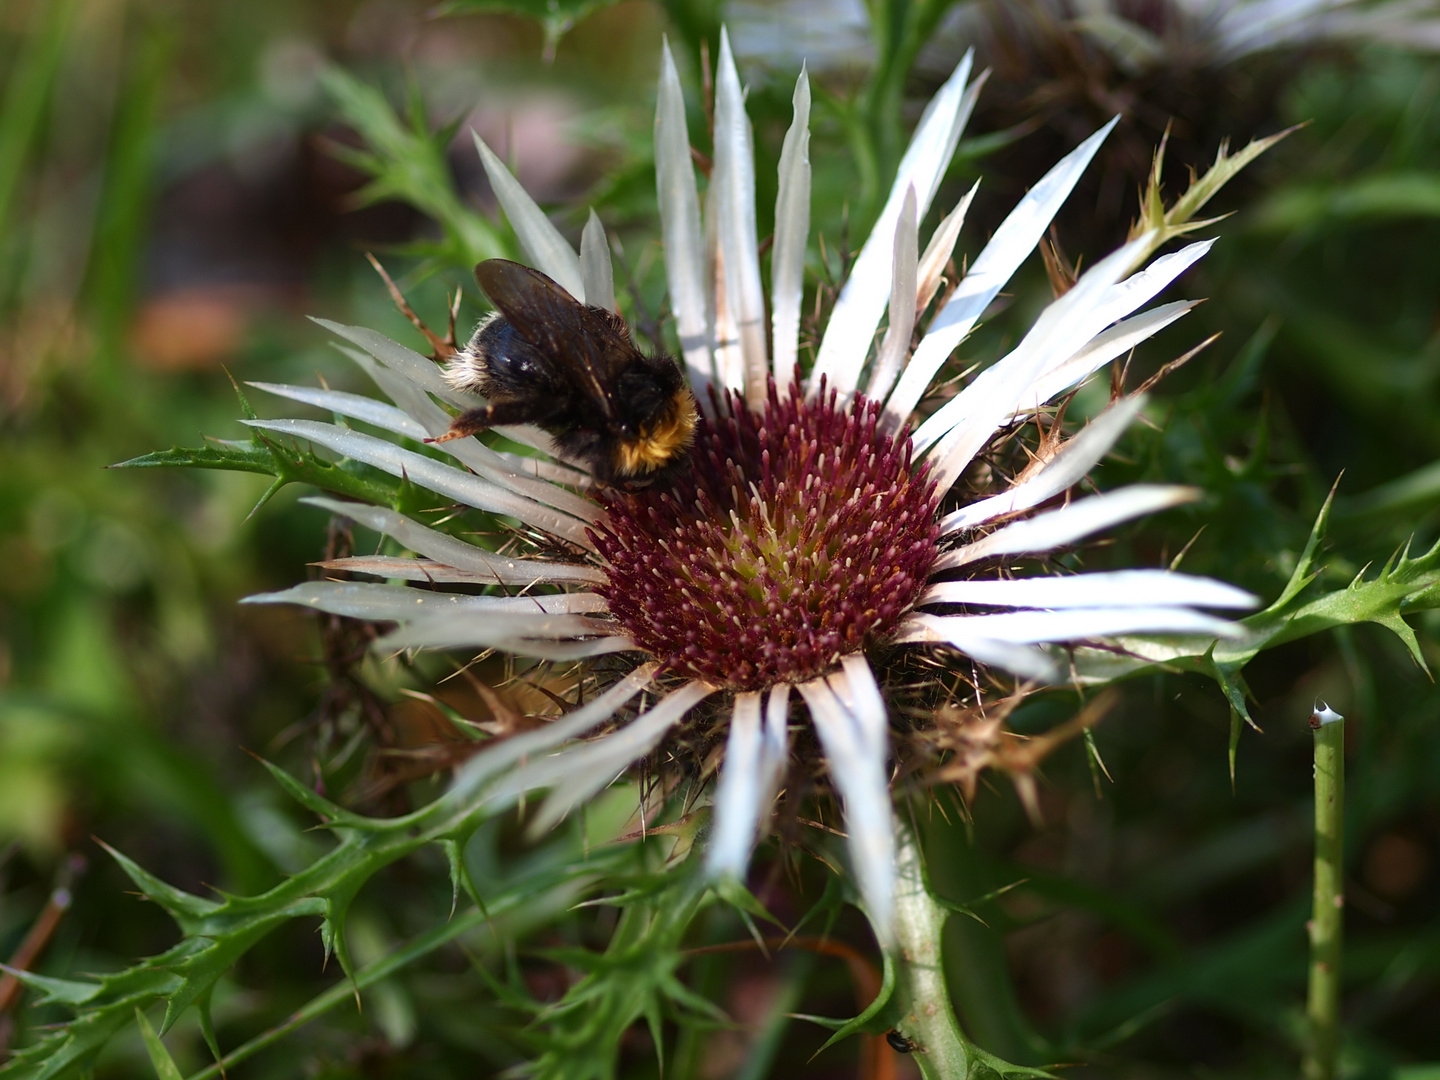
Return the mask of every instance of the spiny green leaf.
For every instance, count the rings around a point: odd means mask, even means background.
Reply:
[[[696,993],[684,984],[672,974],[667,973],[661,980],[661,987],[666,997],[671,1001],[690,1010],[692,1020],[702,1018],[718,1025],[731,1025],[731,1019],[723,1009],[708,999]]]
[[[166,1010],[160,1033],[167,1033],[188,1007],[212,992],[214,984],[221,978],[260,935],[252,928],[251,932],[221,939],[195,938],[188,939],[186,944],[197,944],[201,946],[174,969],[180,976],[180,985],[166,998]]]
[[[1302,591],[1318,575],[1318,571],[1312,570],[1315,556],[1327,528],[1335,496],[1341,477],[1337,477],[1313,525],[1304,549],[1285,587],[1275,602],[1265,609],[1266,614],[1280,610]]]
[[[563,35],[576,23],[595,11],[612,5],[619,0],[448,0],[439,7],[439,12],[446,15],[479,12],[503,12],[528,16],[539,22],[545,31],[545,56],[553,59],[555,49]]]
[[[953,914],[962,914],[984,924],[984,920],[976,913],[975,908],[995,900],[1028,883],[1030,878],[1022,878],[961,903],[956,902],[932,894],[931,899],[936,906]]]
[[[1229,181],[1257,157],[1296,129],[1292,127],[1273,136],[1253,141],[1238,153],[1230,155],[1227,143],[1222,143],[1214,163],[1201,178],[1193,178],[1188,190],[1166,211],[1160,189],[1166,145],[1164,140],[1155,153],[1150,178],[1141,199],[1140,215],[1130,229],[1131,241],[1152,230],[1156,233],[1151,250],[1155,250],[1169,240],[1198,230],[1216,222],[1219,218],[1197,220],[1195,216]]]
[[[784,924],[765,907],[742,882],[733,878],[722,878],[714,884],[713,888],[722,900],[749,916],[764,920],[784,929]]]
[[[448,838],[459,841],[475,808],[441,798],[421,810],[370,831],[343,830],[339,842],[325,857],[261,895],[226,897],[221,903],[203,901],[191,919],[189,936],[170,949],[88,984],[30,976],[38,990],[55,993],[55,1003],[71,1005],[78,1014],[14,1055],[0,1071],[6,1080],[41,1080],[71,1076],[91,1062],[115,1032],[132,1021],[135,1007],[147,1008],[161,998],[168,1004],[162,1036],[192,1003],[200,1006],[202,1031],[208,1022],[204,1014],[215,983],[245,952],[277,926],[295,918],[319,917],[344,966],[350,961],[343,937],[344,915],[355,894],[381,868],[427,844]],[[651,904],[666,917],[654,920],[656,937],[649,953],[666,963],[679,961],[678,941],[694,911],[692,876],[678,875],[690,904],[661,896]],[[481,924],[482,916],[472,912],[418,939],[411,947],[366,970],[377,980],[399,969],[410,956],[421,955]],[[582,871],[569,866],[544,888],[568,897],[595,877],[598,867],[612,860],[653,857],[643,848],[616,847],[613,851],[591,853]],[[491,900],[510,913],[534,896],[522,891]],[[644,999],[632,993],[633,973],[621,972],[622,999],[627,1003]],[[169,888],[132,864],[142,890]],[[624,947],[636,955],[646,955],[644,938],[630,931]],[[670,969],[663,965],[640,973],[651,983]],[[338,1000],[348,999],[362,977],[346,968],[353,980]],[[591,1060],[610,1060],[610,1055],[591,1045]]]
[[[899,1015],[899,1004],[892,1002],[896,987],[896,971],[892,954],[887,950],[884,954],[884,962],[881,988],[874,999],[862,1012],[840,1027],[815,1053],[812,1058],[842,1040],[857,1032],[880,1033],[893,1026],[892,1020]]]
[[[570,987],[563,998],[542,1013],[545,1028],[534,1035],[543,1048],[531,1067],[536,1076],[575,1078],[611,1075],[619,1037],[636,1022],[669,1013],[693,1013],[691,993],[673,975],[682,958],[680,945],[697,912],[714,899],[694,858],[685,872],[635,876],[630,883],[636,899],[621,908],[620,917],[603,954],[581,949],[552,949],[543,954],[585,971],[584,977]],[[634,853],[654,865],[660,853],[639,844]],[[650,883],[651,876],[669,887],[661,889]],[[699,1017],[709,1023],[709,1013]]]
[[[1440,549],[1433,549],[1416,559],[1403,554],[1394,558],[1372,578],[1359,575],[1345,587],[1318,597],[1289,615],[1268,610],[1241,622],[1254,632],[1249,639],[1233,645],[1226,643],[1216,648],[1216,658],[1228,661],[1253,657],[1259,650],[1338,626],[1366,622],[1377,622],[1383,625],[1402,610],[1418,610],[1431,605],[1433,597],[1440,595]]]
[[[335,889],[325,899],[325,914],[322,926],[322,934],[327,955],[332,953],[339,962],[346,977],[354,987],[358,1004],[358,988],[355,984],[356,967],[345,932],[345,925],[350,906],[359,890],[360,882],[346,883]]]
[[[452,887],[451,917],[458,906],[459,895],[462,890],[483,912],[487,906],[474,885],[464,861],[464,851],[469,834],[459,837],[449,837],[441,841],[441,846],[446,856]]]
[[[25,986],[42,994],[36,1004],[52,1004],[81,1005],[95,997],[103,988],[102,984],[95,982],[86,982],[48,977],[0,963],[0,970],[13,977]]]
[[[294,918],[321,913],[325,901],[316,897],[303,897],[233,921],[227,926],[210,928],[210,934],[189,937],[156,962],[164,961],[164,970],[178,977],[178,984],[166,994],[167,1009],[160,1033],[166,1033],[187,1008],[211,993],[216,982],[257,942],[278,926]],[[242,898],[227,904],[226,908],[243,908],[248,906]],[[220,921],[217,915],[211,922]]]
[[[1397,611],[1376,616],[1371,621],[1392,631],[1406,646],[1413,660],[1427,675],[1433,678],[1414,631],[1405,621]]]
[[[279,785],[300,804],[323,819],[325,825],[332,828],[346,827],[364,829],[374,829],[380,824],[346,810],[325,798],[278,766],[262,758],[257,758]]]
[[[145,896],[167,911],[187,933],[202,919],[220,908],[219,903],[201,898],[172,886],[153,875],[103,841],[98,842],[115,860]]]
[[[1003,1060],[977,1047],[970,1046],[971,1065],[968,1077],[972,1080],[979,1080],[991,1076],[998,1076],[1004,1080],[1056,1080],[1055,1074],[1044,1070],[1025,1066],[1018,1066]]]
[[[348,460],[333,463],[323,460],[312,451],[285,445],[258,431],[253,439],[247,442],[212,439],[204,446],[192,448],[174,447],[141,455],[110,467],[119,468],[186,467],[255,473],[275,477],[276,481],[260,500],[260,506],[287,483],[303,483],[357,500],[410,512],[432,509],[443,500],[411,483]]]
[[[1265,610],[1240,621],[1246,633],[1238,639],[1217,640],[1194,636],[1159,639],[1121,636],[1115,642],[1124,652],[1079,648],[1073,653],[1075,668],[1086,681],[1106,681],[1155,667],[1200,671],[1216,679],[1234,711],[1259,731],[1248,711],[1241,671],[1262,650],[1325,631],[1371,621],[1397,633],[1418,664],[1429,673],[1415,635],[1401,615],[1440,606],[1440,542],[1421,555],[1412,558],[1406,549],[1400,549],[1373,575],[1363,570],[1343,587],[1320,595],[1297,608],[1294,604],[1305,587],[1320,576],[1312,567],[1327,522],[1331,499],[1327,499],[1298,563],[1279,599]]]
[[[407,202],[439,222],[445,234],[443,258],[454,265],[467,266],[493,257],[509,257],[516,254],[500,229],[465,205],[456,191],[446,155],[447,135],[428,133],[423,109],[413,111],[408,128],[382,93],[337,67],[322,72],[322,85],[350,124],[360,132],[370,149],[366,152],[331,145],[330,153],[372,176],[372,180],[355,198],[363,204],[392,198]]]
[[[244,418],[250,420],[258,420],[259,416],[244,393],[239,383],[227,368],[225,372],[230,381],[235,392]]]
[[[179,466],[277,475],[277,463],[267,447],[254,441],[243,442],[213,439],[204,446],[193,448],[172,447],[168,450],[150,452],[115,464],[111,468],[142,468]]]
[[[285,486],[286,482],[283,478],[277,478],[262,494],[255,504],[247,514],[245,518],[247,522],[252,518]]]
[[[1093,729],[1088,727],[1083,733],[1083,740],[1086,753],[1087,766],[1090,773],[1093,789],[1097,799],[1103,798],[1102,776],[1108,779],[1109,774],[1098,748]]]
[[[1188,222],[1232,179],[1260,155],[1298,129],[1297,125],[1265,138],[1253,140],[1237,154],[1229,154],[1228,144],[1222,143],[1212,167],[1201,177],[1192,182],[1189,188],[1165,215],[1165,225],[1172,229]]]
[[[658,1000],[652,997],[647,1003],[643,1013],[655,1050],[657,1064],[663,1071],[664,1055],[664,1044],[663,1037],[664,1033],[663,1018],[660,1012]]]
[[[203,1038],[215,1061],[220,1062],[223,1058],[214,1028],[212,1013],[213,986],[202,993],[196,1002],[199,1024]]]
[[[15,1052],[10,1061],[0,1067],[0,1074],[8,1080],[58,1080],[63,1077],[84,1076],[85,1071],[108,1041],[133,1018],[132,1010],[137,1002],[126,1001],[103,1009],[90,1012],[65,1025],[49,1032],[36,1042]],[[138,1003],[144,1005],[154,1000],[149,996]]]
[[[1220,686],[1232,711],[1258,732],[1262,731],[1249,714],[1247,705],[1248,689],[1240,673],[1243,663],[1220,663],[1213,658],[1213,651],[1207,657],[1211,674]]]
[[[836,1031],[850,1024],[854,1021],[849,1019],[827,1017],[814,1014],[800,1013],[791,1013],[792,1018],[814,1024],[832,1031]]]
[[[0,1070],[7,1080],[47,1080],[52,1077],[72,1076],[89,1064],[116,1032],[133,1020],[133,1011],[136,1007],[145,1008],[176,989],[183,982],[170,968],[193,950],[183,941],[179,946],[143,961],[131,968],[97,978],[98,989],[79,1003],[66,1002],[63,996],[56,1001],[70,1004],[77,1014],[73,1020],[52,1029],[33,1044],[18,1051]],[[47,985],[68,994],[62,980],[48,980],[35,986]],[[41,977],[28,975],[27,982]]]

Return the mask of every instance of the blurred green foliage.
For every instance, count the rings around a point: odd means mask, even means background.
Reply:
[[[326,550],[325,520],[285,491],[251,517],[279,467],[240,427],[230,381],[311,381],[364,389],[302,313],[410,333],[360,253],[376,250],[430,326],[443,326],[446,289],[462,289],[461,328],[476,315],[468,265],[514,249],[462,133],[476,124],[573,236],[592,204],[617,236],[629,311],[643,327],[663,309],[649,141],[659,37],[671,34],[704,154],[700,46],[714,50],[723,11],[714,3],[505,5],[541,22],[456,0],[438,20],[420,3],[193,5],[35,0],[0,13],[0,806],[0,957],[9,957],[44,910],[50,881],[74,851],[91,863],[35,971],[58,980],[115,972],[176,945],[172,924],[88,838],[93,835],[186,892],[254,894],[313,864],[327,845],[244,748],[264,754],[333,799],[377,815],[420,806],[443,787],[443,764],[396,773],[396,759],[435,750],[463,701],[418,699],[445,671],[382,672],[346,628],[234,603],[245,594],[291,584]],[[1046,761],[1038,828],[1002,781],[963,807],[947,787],[912,802],[938,892],[960,902],[1024,882],[946,926],[952,992],[967,1034],[1010,1062],[1082,1062],[1085,1076],[1291,1075],[1299,1036],[1308,868],[1309,707],[1322,696],[1352,720],[1346,1075],[1421,1080],[1440,1062],[1440,699],[1401,641],[1382,627],[1346,626],[1263,653],[1245,669],[1249,713],[1266,733],[1241,733],[1221,692],[1194,673],[1136,678],[1090,744],[1113,782],[1079,744]],[[129,1003],[104,1015],[114,1035],[93,1067],[99,1076],[210,1075],[213,1038],[239,1076],[488,1075],[528,1060],[555,1075],[653,1076],[831,1075],[875,1060],[855,1039],[808,1061],[827,1033],[791,1014],[854,1015],[864,1003],[871,939],[826,868],[789,845],[764,850],[753,884],[779,918],[852,951],[748,949],[744,920],[662,866],[674,836],[617,844],[637,795],[623,785],[539,844],[506,820],[487,823],[458,856],[478,903],[449,918],[454,868],[433,849],[390,864],[349,906],[352,983],[326,967],[316,919],[280,927],[208,989],[213,1030],[190,1011],[157,1043]],[[1330,485],[1345,472],[1315,560],[1319,589],[1336,590],[1407,543],[1428,549],[1439,521],[1440,75],[1431,59],[1370,47],[1301,53],[1258,129],[1226,131],[1238,142],[1308,120],[1221,200],[1220,242],[1183,289],[1212,300],[1134,360],[1133,381],[1218,329],[1221,341],[1160,384],[1151,420],[1100,473],[1106,487],[1141,478],[1199,483],[1208,501],[1139,525],[1083,557],[1088,566],[1182,564],[1276,598],[1297,568]],[[949,4],[871,4],[876,64],[816,79],[814,277],[834,281],[892,174],[925,82],[911,68]],[[976,118],[936,212],[980,175],[1003,191],[1024,188],[1026,131],[984,129]],[[763,236],[790,87],[758,63],[749,70]],[[212,452],[253,456],[256,475],[103,468],[206,433],[243,441]],[[1046,293],[1039,265],[965,349],[968,359],[997,356]],[[39,986],[0,1020],[0,1043],[33,1046],[65,1014]],[[1035,698],[1012,721],[1020,733],[1044,730],[1073,712],[1073,697]],[[1091,262],[1122,239],[1064,220],[1061,245]],[[1435,665],[1440,619],[1409,614],[1414,650]],[[1174,141],[1169,188],[1216,148]],[[310,483],[330,464],[313,459],[287,478]],[[1220,69],[1216,99],[1244,92]],[[984,206],[961,247],[979,250]]]

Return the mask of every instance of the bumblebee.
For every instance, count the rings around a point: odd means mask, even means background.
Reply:
[[[614,312],[580,303],[547,275],[513,261],[494,259],[476,265],[475,279],[498,311],[478,327],[467,345],[450,359],[444,375],[454,389],[482,394],[488,404],[455,417],[448,432],[433,442],[445,442],[500,425],[534,424],[551,434],[561,455],[585,463],[600,483],[636,489],[675,474],[687,460],[697,421],[696,403],[674,359],[666,355],[646,356],[637,348],[624,321]]]

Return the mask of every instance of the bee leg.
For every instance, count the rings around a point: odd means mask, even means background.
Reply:
[[[438,444],[473,435],[492,427],[533,422],[536,418],[536,411],[532,403],[524,402],[499,401],[490,403],[480,408],[463,413],[454,418],[448,431],[439,437],[425,440],[427,444]]]
[[[492,417],[494,412],[493,406],[488,405],[459,415],[454,418],[448,431],[439,437],[424,439],[427,444],[443,443],[476,434],[491,427],[495,422]]]

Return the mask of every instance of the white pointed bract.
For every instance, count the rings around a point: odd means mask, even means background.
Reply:
[[[474,143],[496,196],[532,264],[544,272],[583,303],[586,299],[580,261],[574,250],[481,138],[472,132]]]
[[[606,234],[597,214],[592,208],[582,235],[580,255],[581,273],[586,303],[612,311],[616,310],[612,264]]]
[[[886,416],[898,425],[908,420],[944,362],[975,326],[984,311],[1037,244],[1097,150],[1118,121],[1118,116],[1083,142],[1031,188],[988,241],[928,329],[885,407]]]
[[[864,675],[852,679],[854,664],[847,664],[839,673],[800,684],[838,792],[844,803],[851,856],[861,895],[883,944],[891,943],[894,824],[887,779],[888,735],[883,703],[864,691]]]
[[[883,400],[892,388],[905,358],[910,351],[910,341],[915,319],[919,286],[917,206],[914,187],[908,187],[896,227],[888,326],[872,367],[871,379],[864,392],[871,400]]]
[[[736,694],[724,763],[715,797],[715,827],[706,863],[714,876],[742,877],[764,813],[774,797],[784,772],[788,749],[787,722],[790,686],[781,682],[764,695],[754,690]],[[763,719],[761,712],[762,695],[766,702]]]
[[[974,52],[967,52],[958,67],[927,107],[900,164],[895,184],[874,228],[860,252],[831,315],[808,384],[810,394],[818,393],[822,377],[846,399],[854,392],[871,347],[871,341],[891,292],[894,238],[908,189],[914,187],[918,220],[925,216],[976,100],[983,77],[967,87]]]
[[[1249,608],[1255,598],[1221,582],[1159,570],[1014,577],[1013,557],[1048,553],[1119,523],[1196,499],[1194,488],[1140,484],[1031,513],[1084,479],[1145,407],[1142,395],[1117,400],[1066,442],[1052,430],[1029,468],[994,494],[939,516],[943,494],[1008,425],[1028,417],[1191,309],[1187,300],[1136,312],[1207,251],[1202,242],[1148,263],[1163,238],[1148,232],[1096,263],[1044,311],[1020,342],[909,433],[915,410],[938,374],[1042,236],[1113,124],[1112,120],[1038,180],[978,253],[928,324],[923,318],[952,259],[974,188],[957,203],[918,252],[920,229],[984,79],[971,80],[968,54],[922,117],[877,222],[835,304],[804,389],[790,385],[798,356],[809,217],[809,83],[801,74],[781,158],[771,276],[771,344],[767,346],[755,216],[753,138],[728,40],[722,37],[716,92],[714,169],[702,204],[692,164],[680,81],[667,46],[663,52],[655,128],[658,201],[671,305],[685,371],[706,413],[694,459],[721,479],[686,496],[644,493],[668,515],[685,514],[702,539],[687,548],[678,528],[652,541],[625,515],[643,496],[592,491],[583,472],[549,454],[550,437],[529,427],[503,433],[543,452],[538,458],[497,451],[467,437],[424,451],[420,442],[446,431],[451,408],[475,408],[476,399],[449,388],[431,361],[369,330],[320,321],[359,350],[344,348],[394,404],[327,389],[255,385],[408,441],[410,445],[313,419],[248,421],[258,431],[323,447],[434,495],[434,510],[457,506],[490,514],[494,527],[549,538],[523,557],[488,548],[445,516],[429,525],[394,509],[318,497],[306,501],[386,536],[392,549],[320,564],[390,582],[314,582],[251,598],[394,624],[378,647],[491,649],[558,662],[619,653],[588,679],[600,693],[555,722],[488,747],[460,770],[452,798],[479,796],[495,811],[540,788],[551,792],[531,825],[543,828],[614,780],[700,706],[730,722],[707,864],[712,875],[740,878],[788,769],[790,723],[812,722],[840,800],[857,889],[883,943],[890,943],[895,875],[886,697],[865,649],[913,644],[959,652],[1030,681],[1065,678],[1064,645],[1138,634],[1235,635],[1236,624],[1200,610]],[[578,253],[478,138],[481,159],[528,259],[580,299],[614,309],[608,239],[592,211]],[[772,629],[788,618],[826,627],[860,584],[871,549],[911,591],[876,592],[887,621],[791,640]],[[760,454],[752,480],[732,460],[762,435],[801,465]],[[819,584],[797,600],[791,579],[809,565]],[[902,524],[922,555],[895,554]],[[493,596],[444,591],[449,583],[492,588]],[[1004,574],[974,567],[1005,556]],[[828,527],[852,531],[820,544]]]
[[[667,42],[663,47],[655,126],[656,179],[670,299],[687,372],[702,407],[707,401],[706,391],[715,377],[710,350],[713,320],[706,301],[704,254],[705,245],[681,86]]]
[[[724,280],[717,292],[726,309],[725,322],[733,327],[745,399],[752,409],[763,406],[770,367],[766,353],[763,301],[756,234],[754,161],[751,128],[744,106],[744,96],[730,49],[728,35],[722,28],[717,76],[715,110],[715,155],[712,187],[716,194],[717,231],[720,260],[716,275]]]
[[[809,140],[810,88],[806,73],[802,69],[793,94],[793,121],[786,134],[780,158],[771,269],[772,279],[772,370],[780,393],[788,390],[798,358],[805,255],[809,232],[811,175],[808,152]]]

